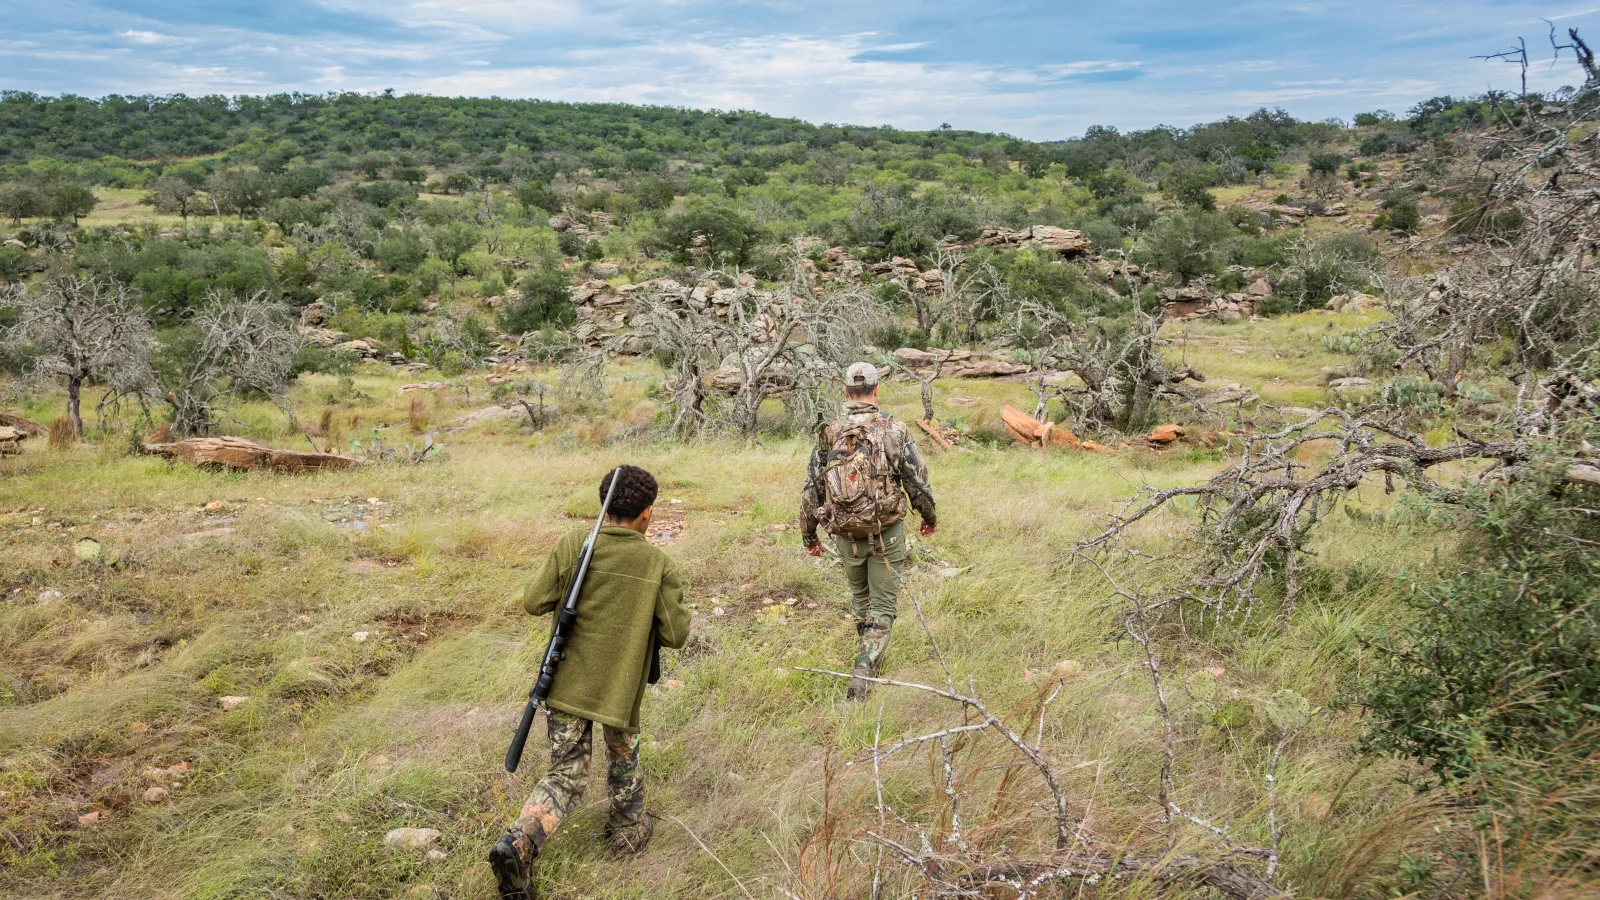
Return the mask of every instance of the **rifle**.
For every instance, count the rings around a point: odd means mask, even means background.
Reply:
[[[613,471],[598,519],[582,547],[565,599],[557,611],[551,634],[537,680],[531,690],[519,724],[505,758],[505,769],[513,774],[518,766],[537,711],[549,698],[557,665],[566,657],[565,648],[577,618],[577,604],[593,555],[595,542],[609,510],[621,467]]]

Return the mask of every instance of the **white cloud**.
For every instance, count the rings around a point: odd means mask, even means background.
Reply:
[[[1053,74],[1066,77],[1136,70],[1140,68],[1141,63],[1137,61],[1096,60],[1066,63],[1057,65],[1045,66],[1044,70]]]
[[[128,30],[120,32],[118,36],[131,43],[148,46],[169,43],[175,40],[172,36],[153,31],[143,30]]]

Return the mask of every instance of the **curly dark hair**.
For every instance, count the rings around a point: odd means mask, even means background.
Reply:
[[[635,519],[655,503],[658,495],[658,485],[654,477],[647,471],[637,466],[623,465],[606,474],[599,486],[599,496],[602,503],[610,486],[614,471],[619,479],[608,513],[611,517],[628,520]]]

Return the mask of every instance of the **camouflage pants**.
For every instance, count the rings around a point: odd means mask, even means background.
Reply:
[[[892,625],[897,615],[898,595],[902,579],[900,575],[908,556],[904,522],[888,526],[878,535],[857,538],[836,536],[836,547],[851,595],[851,610],[856,620],[860,640],[855,665],[870,668],[875,674],[880,659],[886,650]]]
[[[550,709],[547,714],[551,749],[550,768],[534,788],[511,831],[528,839],[516,841],[519,850],[528,864],[565,818],[580,802],[587,786],[592,752],[592,734],[595,722]],[[625,845],[647,835],[649,827],[644,808],[644,779],[638,767],[639,735],[604,724],[603,733],[608,753],[607,785],[610,801],[610,811],[606,831],[614,843]]]

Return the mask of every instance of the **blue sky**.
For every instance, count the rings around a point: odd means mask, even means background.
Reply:
[[[1536,59],[1530,85],[1545,90],[1578,81],[1570,57],[1552,68],[1543,18],[1583,29],[1600,43],[1600,0],[1525,3],[1518,0],[1214,0],[1205,3],[1168,0],[992,0],[988,2],[785,0],[257,0],[253,3],[206,0],[0,0],[0,88],[47,93],[264,93],[282,91],[376,90],[749,109],[810,120],[930,128],[943,123],[1046,140],[1074,136],[1093,123],[1127,128],[1192,124],[1271,105],[1314,120],[1384,107],[1399,112],[1426,96],[1516,87],[1516,68],[1470,58],[1504,49],[1525,36]]]

